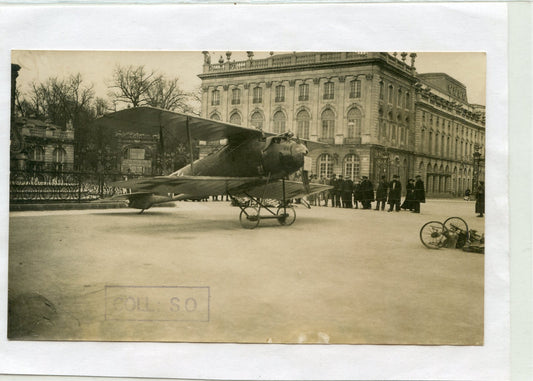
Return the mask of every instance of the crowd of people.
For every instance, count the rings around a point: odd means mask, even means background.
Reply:
[[[389,205],[388,212],[394,211],[398,212],[402,209],[408,210],[414,213],[420,213],[420,203],[425,203],[425,191],[424,184],[419,175],[413,179],[409,179],[406,188],[406,195],[403,203],[401,202],[402,194],[402,185],[398,175],[394,175],[392,181],[387,181],[383,175],[374,191],[374,186],[367,176],[362,176],[359,181],[352,181],[349,177],[345,178],[341,175],[337,177],[334,173],[329,179],[322,178],[320,179],[315,175],[311,175],[311,182],[326,184],[334,187],[331,190],[310,196],[309,201],[311,205],[361,209],[372,209],[372,203],[376,202],[374,210],[379,210],[384,211],[387,203]]]

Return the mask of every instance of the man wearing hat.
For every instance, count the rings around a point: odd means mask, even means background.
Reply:
[[[414,213],[420,213],[420,203],[425,203],[425,193],[424,184],[422,180],[420,174],[415,177],[416,181],[414,187],[414,199],[412,202],[412,204],[414,208]]]
[[[399,180],[399,175],[394,175],[393,178],[389,186],[389,193],[388,200],[389,208],[388,212],[392,212],[394,206],[397,212],[401,211],[400,210],[401,194],[402,188],[401,183]]]
[[[369,209],[371,208],[371,204],[374,200],[374,192],[372,183],[369,181],[367,176],[362,176],[362,181],[360,185],[361,189],[362,197],[362,201],[363,209]]]

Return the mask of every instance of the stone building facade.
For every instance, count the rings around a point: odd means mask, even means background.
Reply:
[[[468,173],[473,174],[473,146],[484,146],[484,111],[481,106],[468,105],[465,86],[447,75],[417,74],[415,67],[416,54],[373,52],[314,52],[278,54],[262,59],[254,59],[254,52],[248,52],[248,61],[232,61],[230,51],[216,63],[211,63],[209,54],[204,52],[203,73],[198,75],[202,81],[202,116],[241,125],[251,126],[273,133],[292,131],[299,137],[324,143],[321,147],[310,152],[313,162],[313,173],[325,178],[335,174],[357,179],[365,175],[375,182],[383,175],[390,179],[393,174],[399,174],[403,182],[420,173],[431,186],[428,190],[434,195],[460,194],[468,183]],[[429,138],[437,135],[447,143],[449,133],[451,152],[455,152],[456,138],[461,155],[452,157],[435,144],[429,149]],[[428,124],[430,114],[450,124],[446,129]]]
[[[61,172],[73,170],[74,162],[74,131],[70,123],[65,129],[39,120],[24,118],[16,118],[14,122],[16,127],[20,133],[24,147],[22,152],[17,155],[11,155],[11,168],[20,170],[43,171],[52,171]]]

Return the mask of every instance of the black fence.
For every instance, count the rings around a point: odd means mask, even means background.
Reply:
[[[113,196],[114,195],[126,193],[127,189],[114,187],[110,184],[116,181],[127,179],[125,175],[116,173],[65,172],[61,171],[11,171],[10,176],[10,203],[17,203],[69,202],[82,202],[95,200]]]

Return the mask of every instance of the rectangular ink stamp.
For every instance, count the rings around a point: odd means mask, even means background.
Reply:
[[[188,321],[209,322],[209,307],[210,291],[209,287],[163,286],[105,286],[105,320],[142,321]]]

